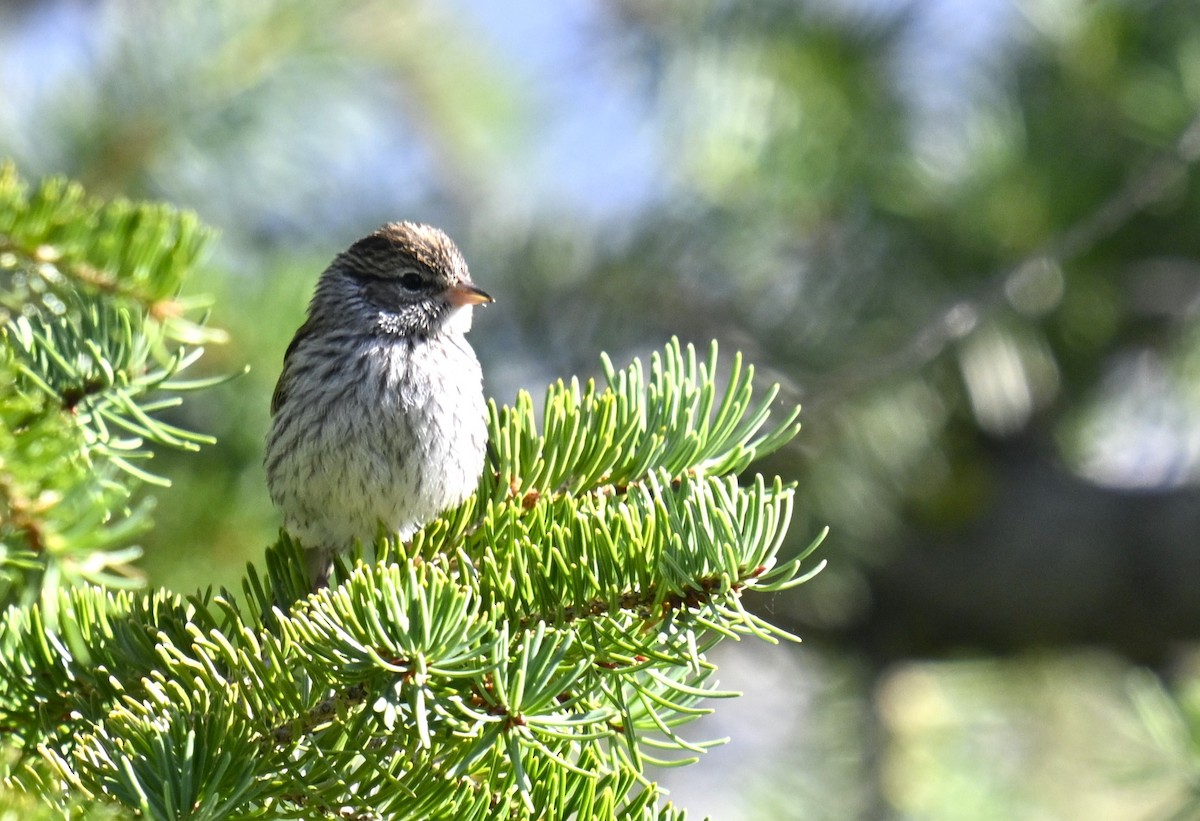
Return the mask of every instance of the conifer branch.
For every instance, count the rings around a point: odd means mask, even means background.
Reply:
[[[215,380],[181,381],[177,377],[203,354],[196,344],[221,338],[187,313],[189,303],[176,297],[211,234],[193,215],[162,205],[100,200],[86,195],[78,184],[54,178],[29,189],[18,177],[11,162],[0,165],[0,554],[0,603],[41,601],[52,604],[57,586],[87,581],[113,586],[137,585],[141,580],[132,563],[140,553],[128,541],[149,525],[149,502],[130,504],[142,484],[164,485],[166,480],[143,467],[157,447],[193,450],[212,438],[165,422],[161,413],[179,404],[181,392],[206,387]]]
[[[509,445],[476,497],[495,496],[448,513],[404,545],[386,537],[341,566],[340,585],[309,595],[298,546],[284,537],[269,553],[266,571],[247,574],[244,605],[225,594],[212,599],[72,590],[58,605],[75,629],[61,639],[41,621],[39,608],[9,611],[3,655],[22,664],[20,681],[0,693],[0,721],[23,743],[25,767],[9,777],[24,784],[43,764],[87,798],[106,796],[140,812],[163,818],[188,801],[228,814],[233,806],[289,817],[333,816],[344,806],[363,806],[398,817],[426,817],[435,808],[465,817],[559,815],[604,805],[614,817],[650,813],[660,793],[642,774],[648,764],[689,763],[715,742],[688,740],[681,729],[710,710],[707,699],[732,695],[713,689],[707,651],[723,637],[785,635],[743,608],[738,599],[761,583],[773,590],[800,580],[800,560],[776,565],[792,501],[792,487],[758,477],[743,487],[734,476],[705,476],[705,464],[737,465],[752,439],[776,443],[780,437],[742,419],[751,406],[748,393],[734,406],[735,424],[723,422],[719,451],[707,436],[696,434],[682,459],[668,446],[622,470],[603,446],[566,452],[569,444],[525,424],[508,408],[493,413],[494,435]],[[626,418],[701,430],[706,422],[688,410],[681,384],[655,393],[636,379],[637,363],[587,401],[560,402],[562,430],[584,431],[571,415],[638,404],[631,391],[645,391],[643,410]],[[590,482],[527,502],[527,494],[496,492],[500,476],[519,475],[504,454],[553,451],[560,475],[590,475]],[[712,376],[697,369],[663,377],[695,376],[698,398],[712,392]],[[662,360],[686,363],[688,355],[673,341]],[[229,756],[252,763],[250,772],[228,769]],[[613,427],[609,444],[636,436]],[[563,480],[537,467],[554,487]],[[191,772],[185,785],[172,773]]]

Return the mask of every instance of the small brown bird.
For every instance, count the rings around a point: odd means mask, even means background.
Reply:
[[[272,401],[273,420],[264,455],[268,487],[288,531],[310,550],[310,573],[317,587],[327,584],[332,553],[375,538],[380,524],[405,539],[442,512],[464,501],[475,490],[484,464],[487,433],[481,367],[465,336],[472,324],[472,306],[494,300],[473,284],[464,258],[451,240],[438,228],[403,221],[385,225],[341,252],[321,275],[306,320],[290,343]]]

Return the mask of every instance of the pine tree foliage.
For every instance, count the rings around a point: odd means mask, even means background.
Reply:
[[[339,560],[330,588],[310,593],[300,546],[282,534],[261,567],[249,567],[240,594],[113,590],[91,584],[41,583],[40,602],[11,605],[0,622],[0,731],[6,739],[3,775],[10,790],[67,815],[102,809],[161,819],[312,818],[681,818],[646,774],[648,764],[688,764],[716,742],[693,739],[686,725],[710,711],[710,699],[735,695],[719,689],[708,652],[721,639],[754,636],[773,642],[788,636],[744,607],[745,593],[779,591],[809,579],[808,550],[786,562],[779,557],[791,512],[793,487],[778,479],[738,478],[754,459],[785,444],[798,432],[795,409],[771,424],[774,390],[757,399],[752,370],[737,357],[723,377],[714,344],[705,357],[673,340],[649,361],[618,369],[605,358],[603,383],[558,382],[546,391],[539,425],[532,396],[490,409],[491,461],[474,496],[402,544],[387,534]],[[110,484],[147,477],[131,456],[150,443],[187,447],[201,438],[156,420],[160,392],[172,395],[203,327],[162,321],[161,301],[171,301],[202,229],[164,208],[124,222],[156,226],[126,234],[140,252],[114,250],[105,260],[149,260],[136,276],[89,261],[64,266],[105,272],[81,283],[76,294],[15,283],[40,300],[35,309],[12,308],[5,336],[10,378],[36,422],[4,432],[14,440],[36,425],[47,442],[67,441],[51,460],[21,470],[26,489],[52,485],[84,454]],[[66,374],[108,374],[81,357],[61,354],[75,330],[79,352],[91,338],[113,373],[68,407]],[[131,515],[81,524],[77,539],[102,545],[127,537]],[[33,280],[44,236],[7,242],[22,250],[9,278]],[[87,240],[83,228],[66,228],[74,261],[107,244]],[[101,234],[117,221],[99,206],[74,213]],[[5,542],[25,539],[23,561],[34,565],[42,556],[19,526],[6,525]],[[118,431],[140,442],[124,451],[97,433]],[[60,314],[45,307],[52,291],[70,309]],[[83,199],[59,197],[63,217]],[[97,504],[125,501],[112,493],[92,495]],[[8,197],[22,208],[37,199]]]
[[[166,484],[143,466],[155,445],[192,450],[208,438],[164,422],[161,413],[179,403],[179,392],[202,385],[181,381],[177,375],[197,359],[203,343],[220,337],[193,317],[198,305],[178,297],[185,276],[194,268],[210,234],[194,216],[162,205],[100,200],[87,196],[78,184],[59,179],[48,180],[30,191],[9,163],[0,165],[0,414],[0,603],[54,602],[56,588],[86,581],[113,586],[130,583],[137,554],[129,539],[148,524],[148,502],[134,503],[136,491],[145,483]]]

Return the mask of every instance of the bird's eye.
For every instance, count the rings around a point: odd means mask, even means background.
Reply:
[[[409,272],[401,276],[399,281],[402,287],[409,291],[415,292],[420,290],[424,287],[425,280],[420,274],[413,272]]]

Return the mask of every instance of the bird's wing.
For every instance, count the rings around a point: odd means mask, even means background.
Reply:
[[[287,399],[288,388],[291,381],[290,374],[294,353],[302,342],[314,333],[314,326],[310,318],[299,328],[291,341],[284,355],[283,367],[273,393],[270,407],[271,415],[274,416]]]

